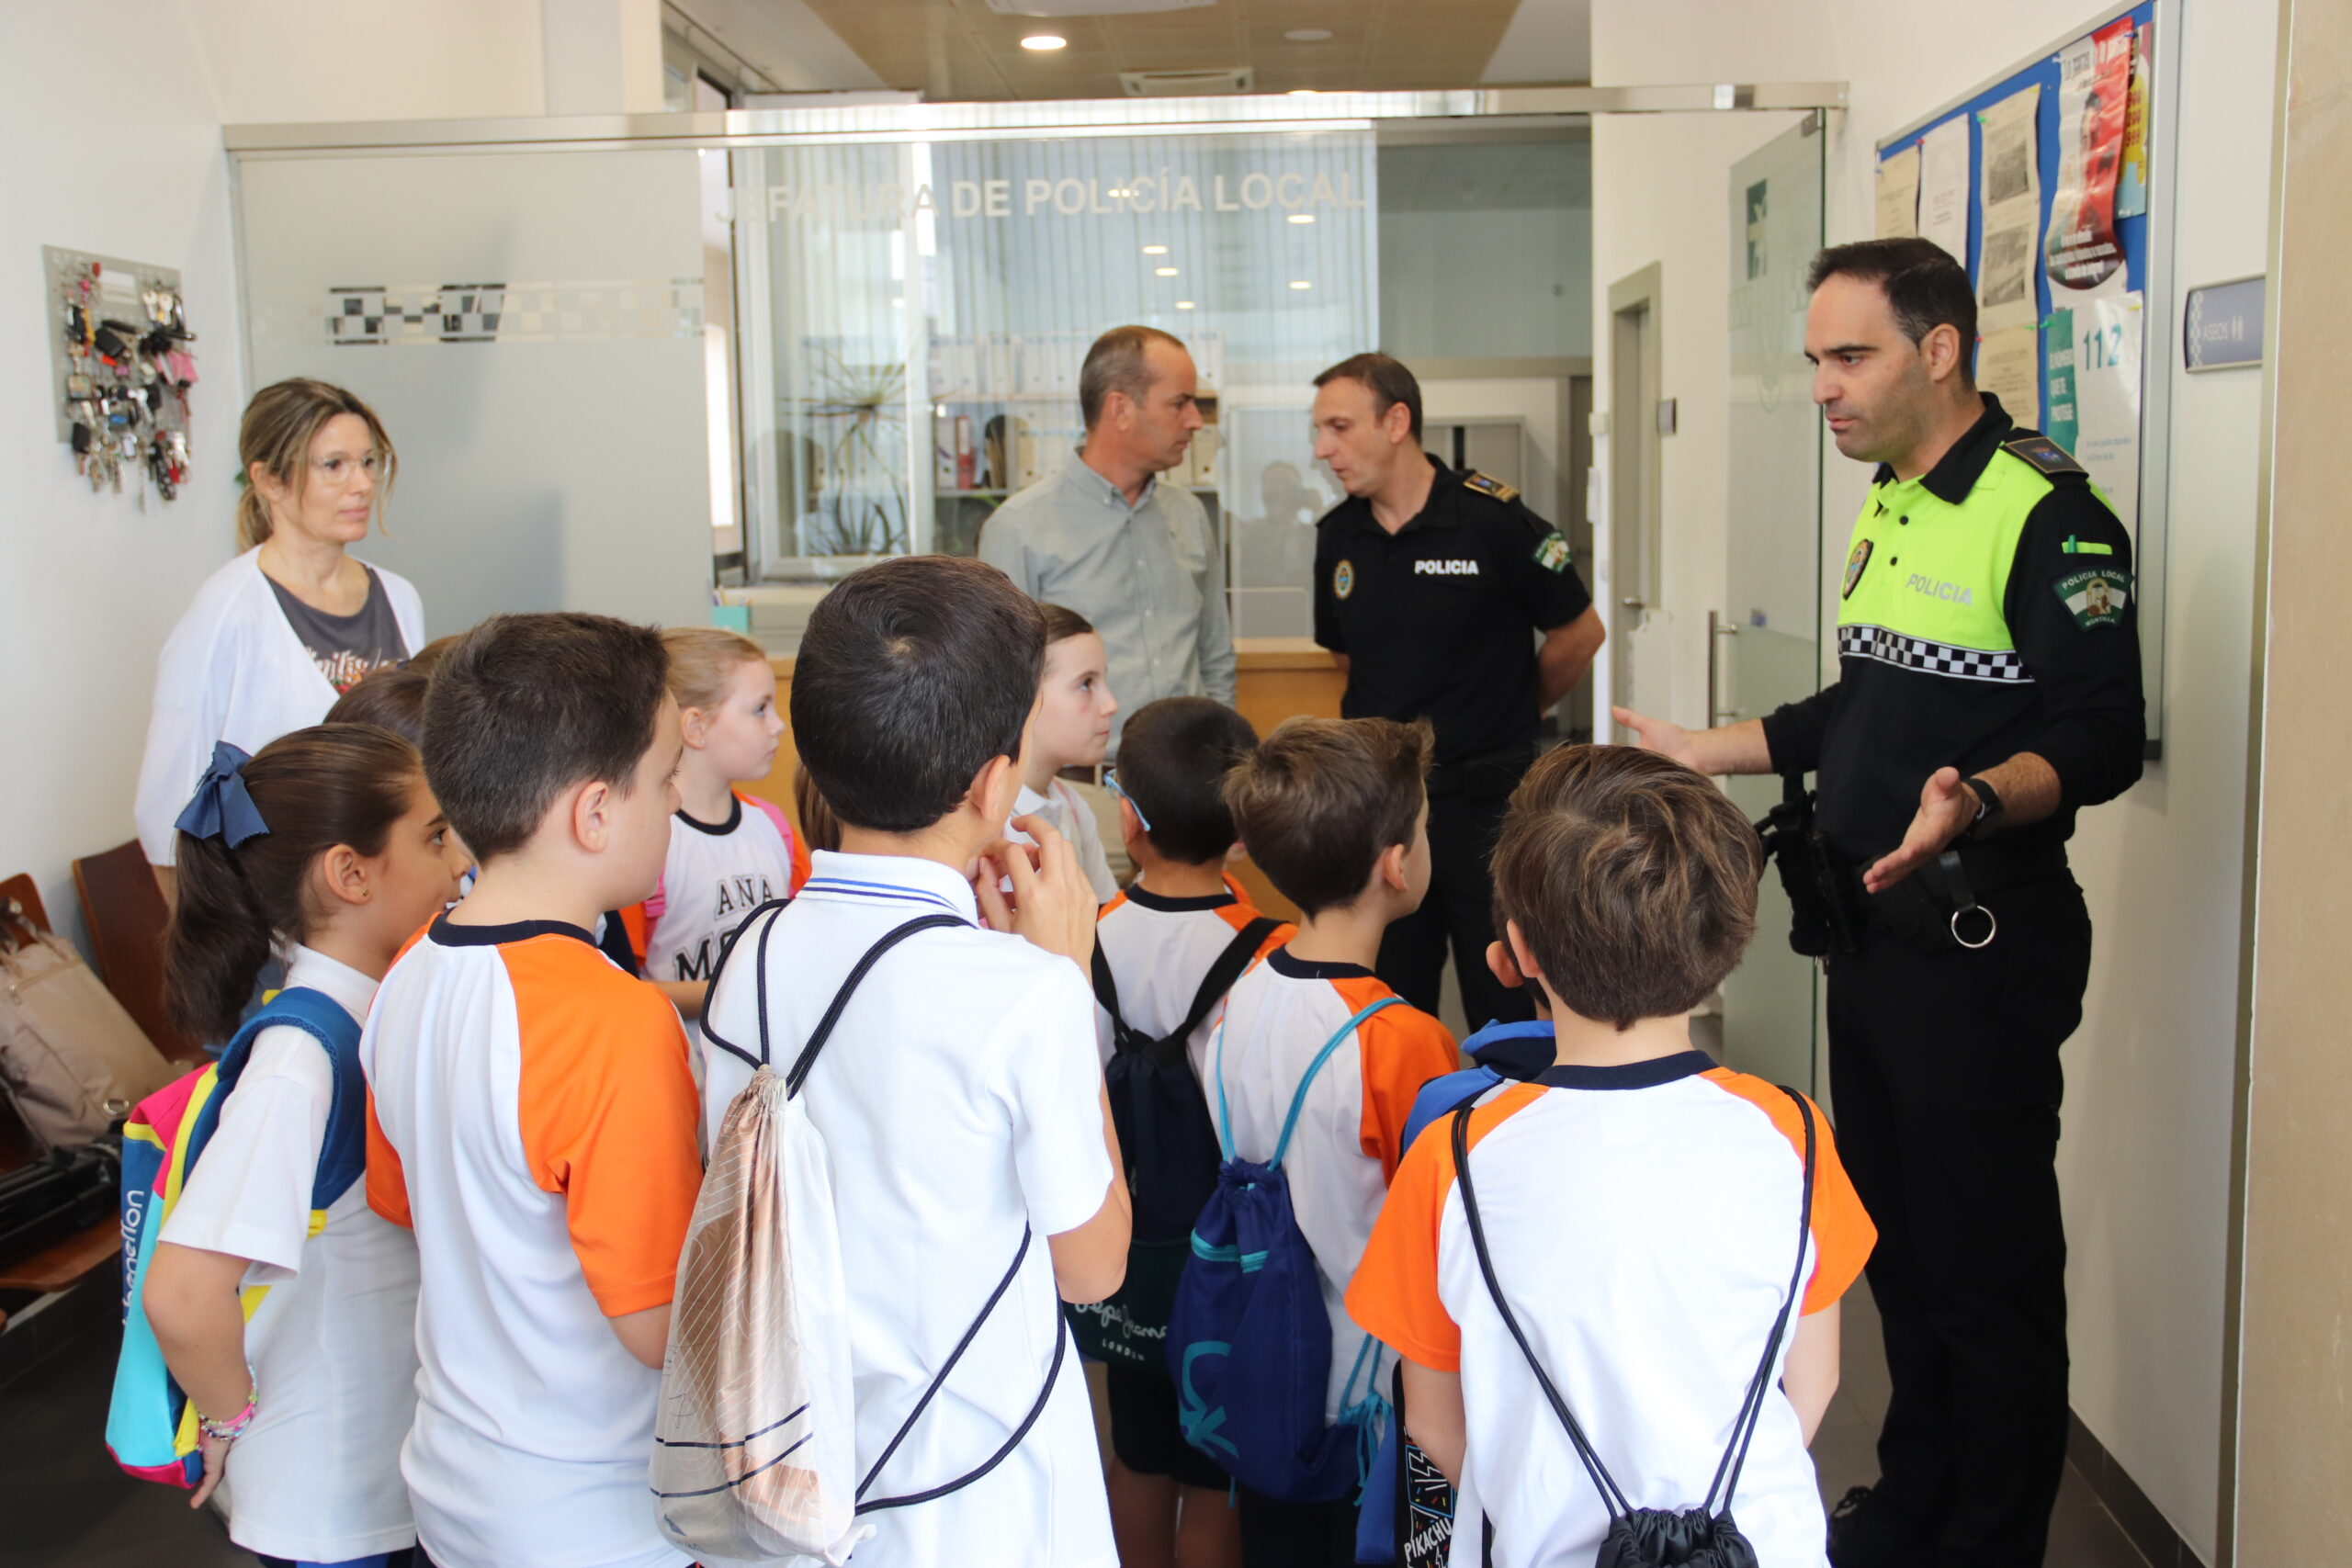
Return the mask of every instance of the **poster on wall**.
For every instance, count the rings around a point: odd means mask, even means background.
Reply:
[[[2034,423],[2041,392],[2038,378],[2039,334],[2033,326],[2006,328],[1984,334],[1980,341],[1974,375],[1979,389],[1996,398],[2012,418],[2024,426]]]
[[[2133,25],[2128,16],[2061,50],[2058,96],[2059,162],[2057,182],[2042,246],[2044,265],[2053,292],[2120,294],[2126,287],[2123,246],[2117,228],[2118,184],[2124,159],[2133,57]]]
[[[1914,236],[1917,233],[1920,166],[1920,151],[1915,146],[1883,160],[1877,169],[1875,238],[1884,239]]]
[[[2131,292],[2073,301],[2069,311],[2073,358],[2071,373],[2076,430],[2071,451],[2109,499],[2118,517],[2137,538],[2141,432],[2143,295]]]
[[[2119,220],[2143,217],[2147,213],[2148,162],[2149,85],[2154,73],[2153,39],[2154,24],[2153,18],[2143,22],[2136,28],[2125,129],[2121,168],[2118,181],[2115,215]]]
[[[1965,117],[1956,117],[1928,131],[1920,143],[1920,186],[1917,204],[1918,231],[1964,265],[1966,260],[1969,194],[1972,177],[1970,133]]]
[[[2036,242],[2040,227],[2040,185],[2037,160],[2036,117],[2040,88],[2036,84],[1995,103],[1979,114],[1984,146],[1979,216],[1982,243],[1979,281],[1980,330],[1988,334],[2007,328],[2036,326],[2039,316],[2034,281]]]

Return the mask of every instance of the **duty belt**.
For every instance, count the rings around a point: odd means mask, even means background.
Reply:
[[[2067,863],[2063,840],[2029,833],[1984,840],[1955,843],[1890,888],[1874,895],[1863,890],[1861,878],[1869,862],[1842,865],[1840,881],[1871,929],[1917,940],[1933,948],[1951,944],[1973,950],[1987,947],[1998,934],[1997,918],[1978,899],[1999,890],[2064,874]]]

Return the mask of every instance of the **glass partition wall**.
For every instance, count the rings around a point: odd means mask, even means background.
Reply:
[[[1071,462],[1082,438],[1077,379],[1088,345],[1102,329],[1133,322],[1170,332],[1193,351],[1206,423],[1185,464],[1163,479],[1199,493],[1227,547],[1239,636],[1305,636],[1312,522],[1338,495],[1313,462],[1307,412],[1317,371],[1379,341],[1375,164],[1370,129],[855,143],[752,149],[736,153],[748,558],[754,603],[806,604],[824,583],[879,556],[912,550],[971,555],[988,516],[1005,496]]]

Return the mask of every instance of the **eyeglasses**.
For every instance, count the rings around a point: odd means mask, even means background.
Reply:
[[[1116,796],[1126,803],[1135,812],[1138,824],[1142,830],[1148,833],[1153,830],[1152,826],[1145,813],[1134,798],[1119,783],[1115,767],[1104,770],[1103,780],[1104,785]]]

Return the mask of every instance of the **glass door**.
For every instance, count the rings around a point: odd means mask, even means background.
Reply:
[[[1708,650],[1713,724],[1756,718],[1819,689],[1821,670],[1821,455],[1819,413],[1811,400],[1811,369],[1804,355],[1806,267],[1823,243],[1824,137],[1817,112],[1733,168],[1730,186],[1731,246],[1729,456],[1731,485],[1726,606],[1713,617]],[[1724,986],[1724,1047],[1730,1066],[1814,1092],[1818,967],[1789,948],[1790,908],[1776,874],[1767,872],[1756,936],[1744,964]],[[1780,797],[1780,780],[1765,776],[1730,779],[1727,793],[1752,818],[1760,818]]]

